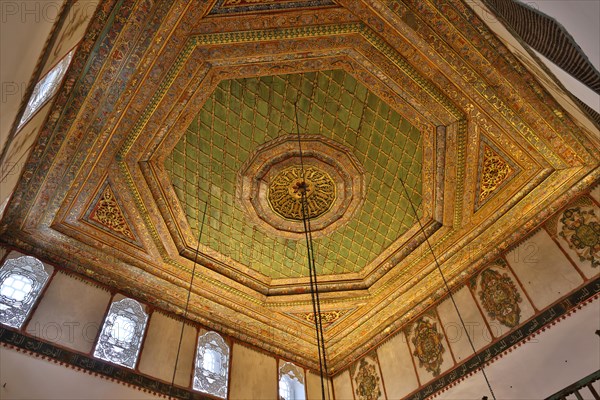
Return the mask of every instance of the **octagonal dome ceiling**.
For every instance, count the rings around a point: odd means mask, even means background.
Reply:
[[[292,278],[308,276],[307,252],[303,236],[290,239],[265,231],[251,221],[242,205],[236,198],[235,189],[240,169],[258,147],[283,135],[292,134],[298,128],[302,134],[320,135],[348,148],[366,172],[364,202],[349,221],[326,236],[313,239],[317,271],[320,275],[341,274],[360,271],[391,245],[417,221],[410,203],[419,211],[421,200],[423,140],[418,129],[349,74],[339,70],[221,81],[164,162],[165,167],[194,235],[198,236],[204,205],[208,203],[207,214],[202,232],[201,244],[271,278]],[[405,183],[408,197],[402,185],[401,178]],[[305,143],[304,153],[311,152]]]
[[[366,353],[447,293],[436,262],[451,286],[462,284],[483,265],[529,232],[549,208],[589,188],[599,177],[599,145],[597,135],[560,105],[464,1],[337,0],[253,1],[108,1],[103,1],[76,53],[0,225],[1,241],[92,278],[161,309],[182,314],[194,270],[195,274],[187,316],[200,324],[309,367],[316,368],[317,351],[311,319],[312,308],[303,247],[293,231],[292,218],[275,223],[267,191],[278,181],[279,173],[298,166],[298,155],[291,146],[289,156],[270,161],[266,155],[297,133],[306,145],[308,164],[330,177],[335,193],[321,211],[322,232],[315,240],[329,373],[335,373]]]

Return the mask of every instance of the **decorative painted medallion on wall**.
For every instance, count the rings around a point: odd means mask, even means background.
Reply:
[[[268,187],[268,201],[273,210],[282,217],[293,220],[303,220],[304,214],[308,219],[319,217],[330,209],[334,202],[336,193],[335,184],[331,177],[325,172],[314,166],[309,166],[295,165],[284,169],[275,176]],[[306,197],[306,209],[303,211],[303,197]]]
[[[106,183],[97,198],[95,205],[89,211],[87,219],[116,234],[131,240],[136,240],[136,239],[123,213],[109,184]]]
[[[561,228],[558,234],[566,240],[570,248],[574,250],[583,262],[590,262],[592,267],[597,268],[600,264],[600,221],[593,207],[578,206],[566,209],[563,213],[560,219]]]
[[[492,269],[486,269],[480,275],[480,289],[479,296],[484,308],[490,317],[497,320],[506,326],[511,328],[515,327],[519,324],[521,312],[519,304],[522,300],[515,285],[507,274],[498,272]]]
[[[477,196],[475,209],[479,208],[488,201],[492,194],[505,185],[506,182],[520,170],[507,156],[492,143],[483,136],[482,137],[480,147],[477,187]]]
[[[382,391],[380,383],[381,379],[379,375],[376,356],[374,353],[361,359],[359,363],[352,366],[351,372],[354,382],[355,394],[357,400],[375,400],[382,397]]]
[[[300,136],[302,152],[301,156],[298,135],[286,135],[275,139],[259,147],[239,171],[237,179],[236,195],[254,224],[267,233],[287,238],[300,239],[304,238],[304,229],[302,207],[302,193],[305,193],[313,238],[329,234],[347,222],[361,206],[365,197],[365,183],[364,170],[352,152],[339,143],[318,134]]]
[[[443,338],[443,334],[438,331],[437,324],[421,317],[414,326],[412,341],[415,349],[413,355],[419,359],[419,366],[424,368],[435,376],[439,375],[443,359],[442,354],[446,351],[442,343]]]

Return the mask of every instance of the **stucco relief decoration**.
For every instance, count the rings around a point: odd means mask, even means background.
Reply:
[[[566,209],[560,218],[559,235],[565,239],[571,249],[575,251],[583,262],[589,261],[594,268],[600,266],[600,221],[593,207],[583,207],[579,206]]]
[[[415,349],[413,355],[418,358],[420,367],[424,368],[435,376],[440,374],[441,365],[443,362],[443,354],[445,350],[442,343],[443,335],[438,331],[437,324],[421,318],[415,325],[412,340]]]
[[[378,399],[381,395],[381,389],[379,383],[380,379],[376,370],[376,366],[368,362],[364,359],[362,359],[359,364],[358,371],[355,377],[356,388],[355,391],[358,400],[373,400]]]
[[[135,238],[114,195],[109,185],[107,185],[104,189],[96,205],[89,215],[89,219],[94,221],[114,232],[121,234],[130,239],[135,240]]]
[[[488,145],[484,145],[483,163],[480,180],[479,203],[483,203],[514,171],[510,164]]]
[[[506,273],[502,274],[492,269],[488,269],[482,272],[480,284],[481,289],[479,296],[483,306],[490,318],[495,319],[506,326],[512,328],[519,324],[521,312],[519,305],[522,300],[515,285]]]
[[[279,172],[269,185],[268,196],[269,203],[275,212],[285,218],[295,220],[303,220],[303,194],[305,195],[306,201],[306,212],[308,218],[315,218],[323,214],[329,210],[335,201],[335,184],[331,177],[325,172],[315,167],[311,166],[303,167],[299,165],[294,165]]]

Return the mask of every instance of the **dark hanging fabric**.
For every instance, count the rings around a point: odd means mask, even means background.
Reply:
[[[575,100],[577,103],[588,115],[595,123],[598,128],[600,128],[600,113],[579,99],[579,98],[575,97]]]
[[[598,94],[600,94],[600,74],[564,27],[553,18],[527,5],[514,0],[483,0],[484,4],[495,14],[504,25],[515,33],[526,43]]]

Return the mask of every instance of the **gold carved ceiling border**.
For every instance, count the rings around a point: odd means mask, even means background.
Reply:
[[[589,151],[584,149],[580,143],[575,143],[571,142],[569,145],[577,149],[575,152],[567,147],[563,147],[560,141],[568,141],[565,137],[560,134],[556,134],[556,130],[555,127],[560,125],[566,127],[565,131],[570,132],[575,136],[579,137],[579,141],[583,142],[585,140],[581,139],[584,136],[576,126],[570,120],[566,113],[554,113],[554,117],[548,114],[545,114],[542,119],[553,125],[549,129],[544,128],[539,130],[544,136],[543,140],[535,140],[537,139],[526,135],[528,145],[538,150],[543,150],[544,155],[548,160],[549,158],[555,167],[556,165],[564,167],[571,163],[571,165],[575,165],[577,160],[573,157],[579,153],[583,159],[588,165],[593,164],[597,165],[597,159],[593,155],[598,153],[596,148],[592,146]],[[460,104],[457,107],[465,110],[472,121],[487,127],[493,126],[493,123],[489,121],[489,116],[484,115],[476,108],[470,106],[456,94],[448,91],[448,95],[456,104]],[[501,124],[504,130],[509,131],[515,128],[521,129],[528,126],[525,125],[521,125],[518,120],[510,119],[512,118],[511,114],[506,112],[506,109],[503,109],[502,114],[504,119]],[[565,182],[571,182],[579,176],[583,176],[590,170],[583,167],[578,173],[567,171],[554,177],[554,181],[565,178]],[[460,68],[460,64],[466,61],[457,59],[452,61],[453,63],[453,68],[457,76],[462,76],[466,79],[476,78],[479,79],[476,74],[464,71]],[[443,53],[444,46],[448,46],[449,42],[445,43],[443,39],[435,38],[437,47],[437,52],[440,54],[431,53],[427,54],[434,59],[438,59],[443,63],[448,62],[439,55]],[[475,33],[468,33],[474,37],[485,32],[480,21],[473,17],[471,12],[467,9],[466,15],[474,21],[468,21],[466,26],[469,27],[471,23],[480,30]],[[454,18],[452,23],[444,17],[440,17],[439,13],[431,16],[431,21],[436,21],[436,24],[442,27],[456,23],[464,24],[461,19],[458,23]],[[543,103],[552,105],[552,107],[548,106],[550,112],[554,111],[550,108],[556,107],[558,110],[559,108],[553,101],[541,101],[547,98],[541,99],[539,93],[546,93],[542,90],[538,91],[532,90],[535,94],[536,98],[532,97],[532,101],[537,104]],[[533,224],[528,223],[513,234],[508,236],[503,239],[502,243],[508,243],[516,237],[529,229]],[[598,178],[598,173],[592,173],[583,179],[577,186],[580,188],[593,182]],[[511,55],[504,54],[505,59],[497,67],[501,69],[505,67],[503,63],[508,58],[506,62],[514,68],[519,67],[518,62],[510,59]],[[505,92],[502,95],[504,99],[511,99],[510,107],[516,108],[520,114],[521,111],[520,106],[515,106],[516,102],[513,102],[513,96]],[[479,47],[478,51],[482,53],[488,52],[488,54],[493,54],[495,51],[501,53],[506,50],[499,45],[491,50],[483,50]],[[239,317],[242,324],[248,325],[248,327],[252,327],[253,320],[242,314]],[[568,161],[561,160],[560,156],[555,155],[554,151],[549,149],[558,149],[556,148],[565,150],[565,156]],[[485,101],[491,104],[493,103],[500,107],[500,108],[508,106],[502,103],[495,103],[494,102],[494,98],[488,96]],[[521,89],[513,87],[517,93],[524,98],[527,99],[532,94],[524,93]],[[371,346],[380,339],[375,335],[372,340],[368,341],[362,348],[366,346]],[[494,82],[510,82],[509,75],[508,73],[504,81],[500,78],[496,77]],[[202,313],[198,309],[194,309],[197,318],[204,320],[206,319],[202,317]],[[464,6],[462,3],[454,2],[448,6],[459,8]],[[570,193],[576,192],[576,189],[562,195],[556,202],[564,201],[562,199]],[[469,43],[469,45],[475,47],[481,44],[477,42]],[[431,81],[437,84],[441,83],[433,77],[430,77]],[[246,335],[243,331],[234,336],[244,337]],[[447,36],[452,39],[455,35],[458,38],[463,37],[459,34],[451,35]],[[484,86],[480,86],[480,89],[486,92],[489,87]],[[515,77],[514,82],[521,82],[522,78]],[[493,73],[497,72],[488,65],[485,68],[488,68]],[[506,90],[507,87],[512,87],[504,85],[498,90]],[[532,111],[529,121],[530,121],[534,118],[535,114]],[[525,188],[525,194],[531,192],[530,188]],[[447,15],[455,15],[455,10],[450,10],[451,12]],[[415,24],[422,27],[427,25],[425,23]],[[530,217],[531,214],[524,213],[525,217]],[[293,338],[290,336],[286,336],[287,341]],[[249,336],[249,340],[251,343],[254,339]],[[127,165],[122,161],[121,161],[126,169]],[[394,35],[384,35],[388,38]],[[220,308],[220,305],[216,304],[216,308]],[[489,40],[490,35],[488,31],[487,35]],[[473,55],[479,56],[476,51]],[[209,326],[215,325],[209,322]],[[522,145],[524,149],[528,146]],[[160,243],[156,245],[161,248]],[[360,348],[356,351],[363,351]],[[540,113],[542,111],[533,110]],[[485,67],[481,66],[477,68],[483,68]],[[444,85],[439,85],[440,87],[444,87]],[[104,279],[99,277],[100,281]],[[428,36],[424,33],[424,37]],[[583,150],[580,154],[579,150]],[[35,228],[33,225],[29,227]],[[343,357],[351,357],[347,355]],[[450,142],[453,139],[449,138]],[[131,288],[132,292],[135,289]],[[168,305],[168,302],[163,303]],[[481,96],[482,92],[478,95]],[[457,47],[455,47],[455,52]],[[250,330],[245,331],[249,332]]]
[[[118,159],[123,159],[141,132],[144,126],[183,66],[184,61],[189,57],[195,47],[200,44],[240,43],[300,37],[327,36],[333,34],[344,34],[358,32],[369,37],[372,42],[380,46],[388,56],[394,59],[396,65],[407,70],[407,74],[437,100],[443,99],[443,95],[427,81],[420,78],[417,72],[411,67],[398,55],[394,55],[393,51],[368,30],[361,24],[346,24],[348,25],[336,26],[301,28],[273,31],[244,32],[208,35],[204,35],[193,38],[188,42],[167,74],[160,87],[152,99],[123,146],[118,153]],[[129,186],[135,194],[136,202],[145,212],[141,197],[136,189],[132,178],[124,161],[119,161],[119,167],[125,175]],[[189,267],[181,265],[167,255],[166,261],[184,270],[189,270]],[[450,103],[445,102],[446,108],[451,110],[455,115],[459,113]],[[152,236],[156,239],[160,237],[152,227]],[[143,215],[150,215],[146,211]]]
[[[465,123],[459,123],[458,126],[458,132],[465,131],[463,130],[467,127]],[[268,35],[264,35],[263,37],[265,37],[268,41],[268,39],[272,39],[272,36]],[[458,170],[460,171],[463,164],[462,163],[458,163]],[[433,92],[435,93],[435,89],[430,87],[429,90],[430,93]],[[412,74],[413,79],[415,76],[415,72],[411,70]],[[458,140],[459,145],[461,144],[459,143],[464,143],[464,140]],[[336,300],[332,299],[331,301],[336,301],[334,302],[342,301],[346,301],[344,300]],[[293,302],[292,304],[298,304],[297,302]],[[151,104],[154,103],[154,98],[151,103]],[[120,164],[123,166],[126,164],[122,163]],[[221,35],[222,38],[225,35]],[[450,103],[450,108],[452,108],[451,105]],[[464,138],[464,133],[463,136]],[[460,153],[459,156],[460,158]]]
[[[543,155],[557,169],[574,166],[581,162],[591,162],[595,158],[582,143],[587,141],[580,128],[569,119],[560,105],[537,84],[534,78],[485,26],[469,7],[460,1],[438,2],[408,0],[403,3],[396,1],[389,1],[390,6],[401,19],[414,18],[422,23],[413,22],[411,26],[423,41],[424,39],[434,51],[427,53],[433,58],[444,59],[461,78],[470,83],[480,97],[502,117],[504,126],[514,129]],[[466,45],[474,48],[461,58],[457,55],[463,53]],[[469,40],[468,37],[479,37],[479,40]],[[579,140],[569,140],[574,134]],[[544,105],[535,108],[531,104]],[[523,85],[526,76],[528,83]]]
[[[531,192],[532,189],[539,184],[546,178],[549,176],[549,171],[539,170],[538,168],[538,173],[533,182],[523,188],[516,196],[517,200],[522,198],[525,195]],[[550,157],[554,159],[554,161],[558,161],[560,163],[559,159],[553,154],[555,153],[550,153],[546,152],[546,154],[550,154]],[[564,174],[561,176],[555,176],[556,181],[560,183],[565,176]],[[358,350],[354,353],[359,353],[367,350],[368,346],[364,346]],[[458,243],[466,243],[471,238],[466,237]],[[467,271],[463,271],[468,273],[479,265],[479,262]],[[480,122],[482,115],[478,114],[475,119]],[[499,211],[495,213],[495,217],[493,217],[494,220],[498,218],[500,214]],[[471,253],[467,259],[472,262],[473,260],[471,257],[474,255]],[[471,111],[475,109],[467,107],[467,110],[471,110],[468,114],[473,115]],[[520,128],[525,127],[525,125],[514,125],[515,127]],[[588,182],[594,178],[590,177],[585,179]],[[532,214],[526,214],[527,218],[532,217]],[[579,172],[582,174],[586,173],[585,169]],[[424,307],[419,307],[415,310],[418,312],[418,309],[422,309]],[[525,133],[531,133],[531,131],[526,130]],[[533,142],[539,144],[535,139]],[[516,204],[513,201],[511,205]],[[489,122],[487,127],[490,127]],[[574,127],[575,129],[579,129],[575,126]],[[521,209],[524,207],[517,207]],[[572,173],[576,173],[573,170]],[[464,273],[460,275],[466,275]],[[460,276],[458,280],[461,280]],[[531,138],[531,134],[529,137]],[[482,120],[485,121],[485,119]]]

